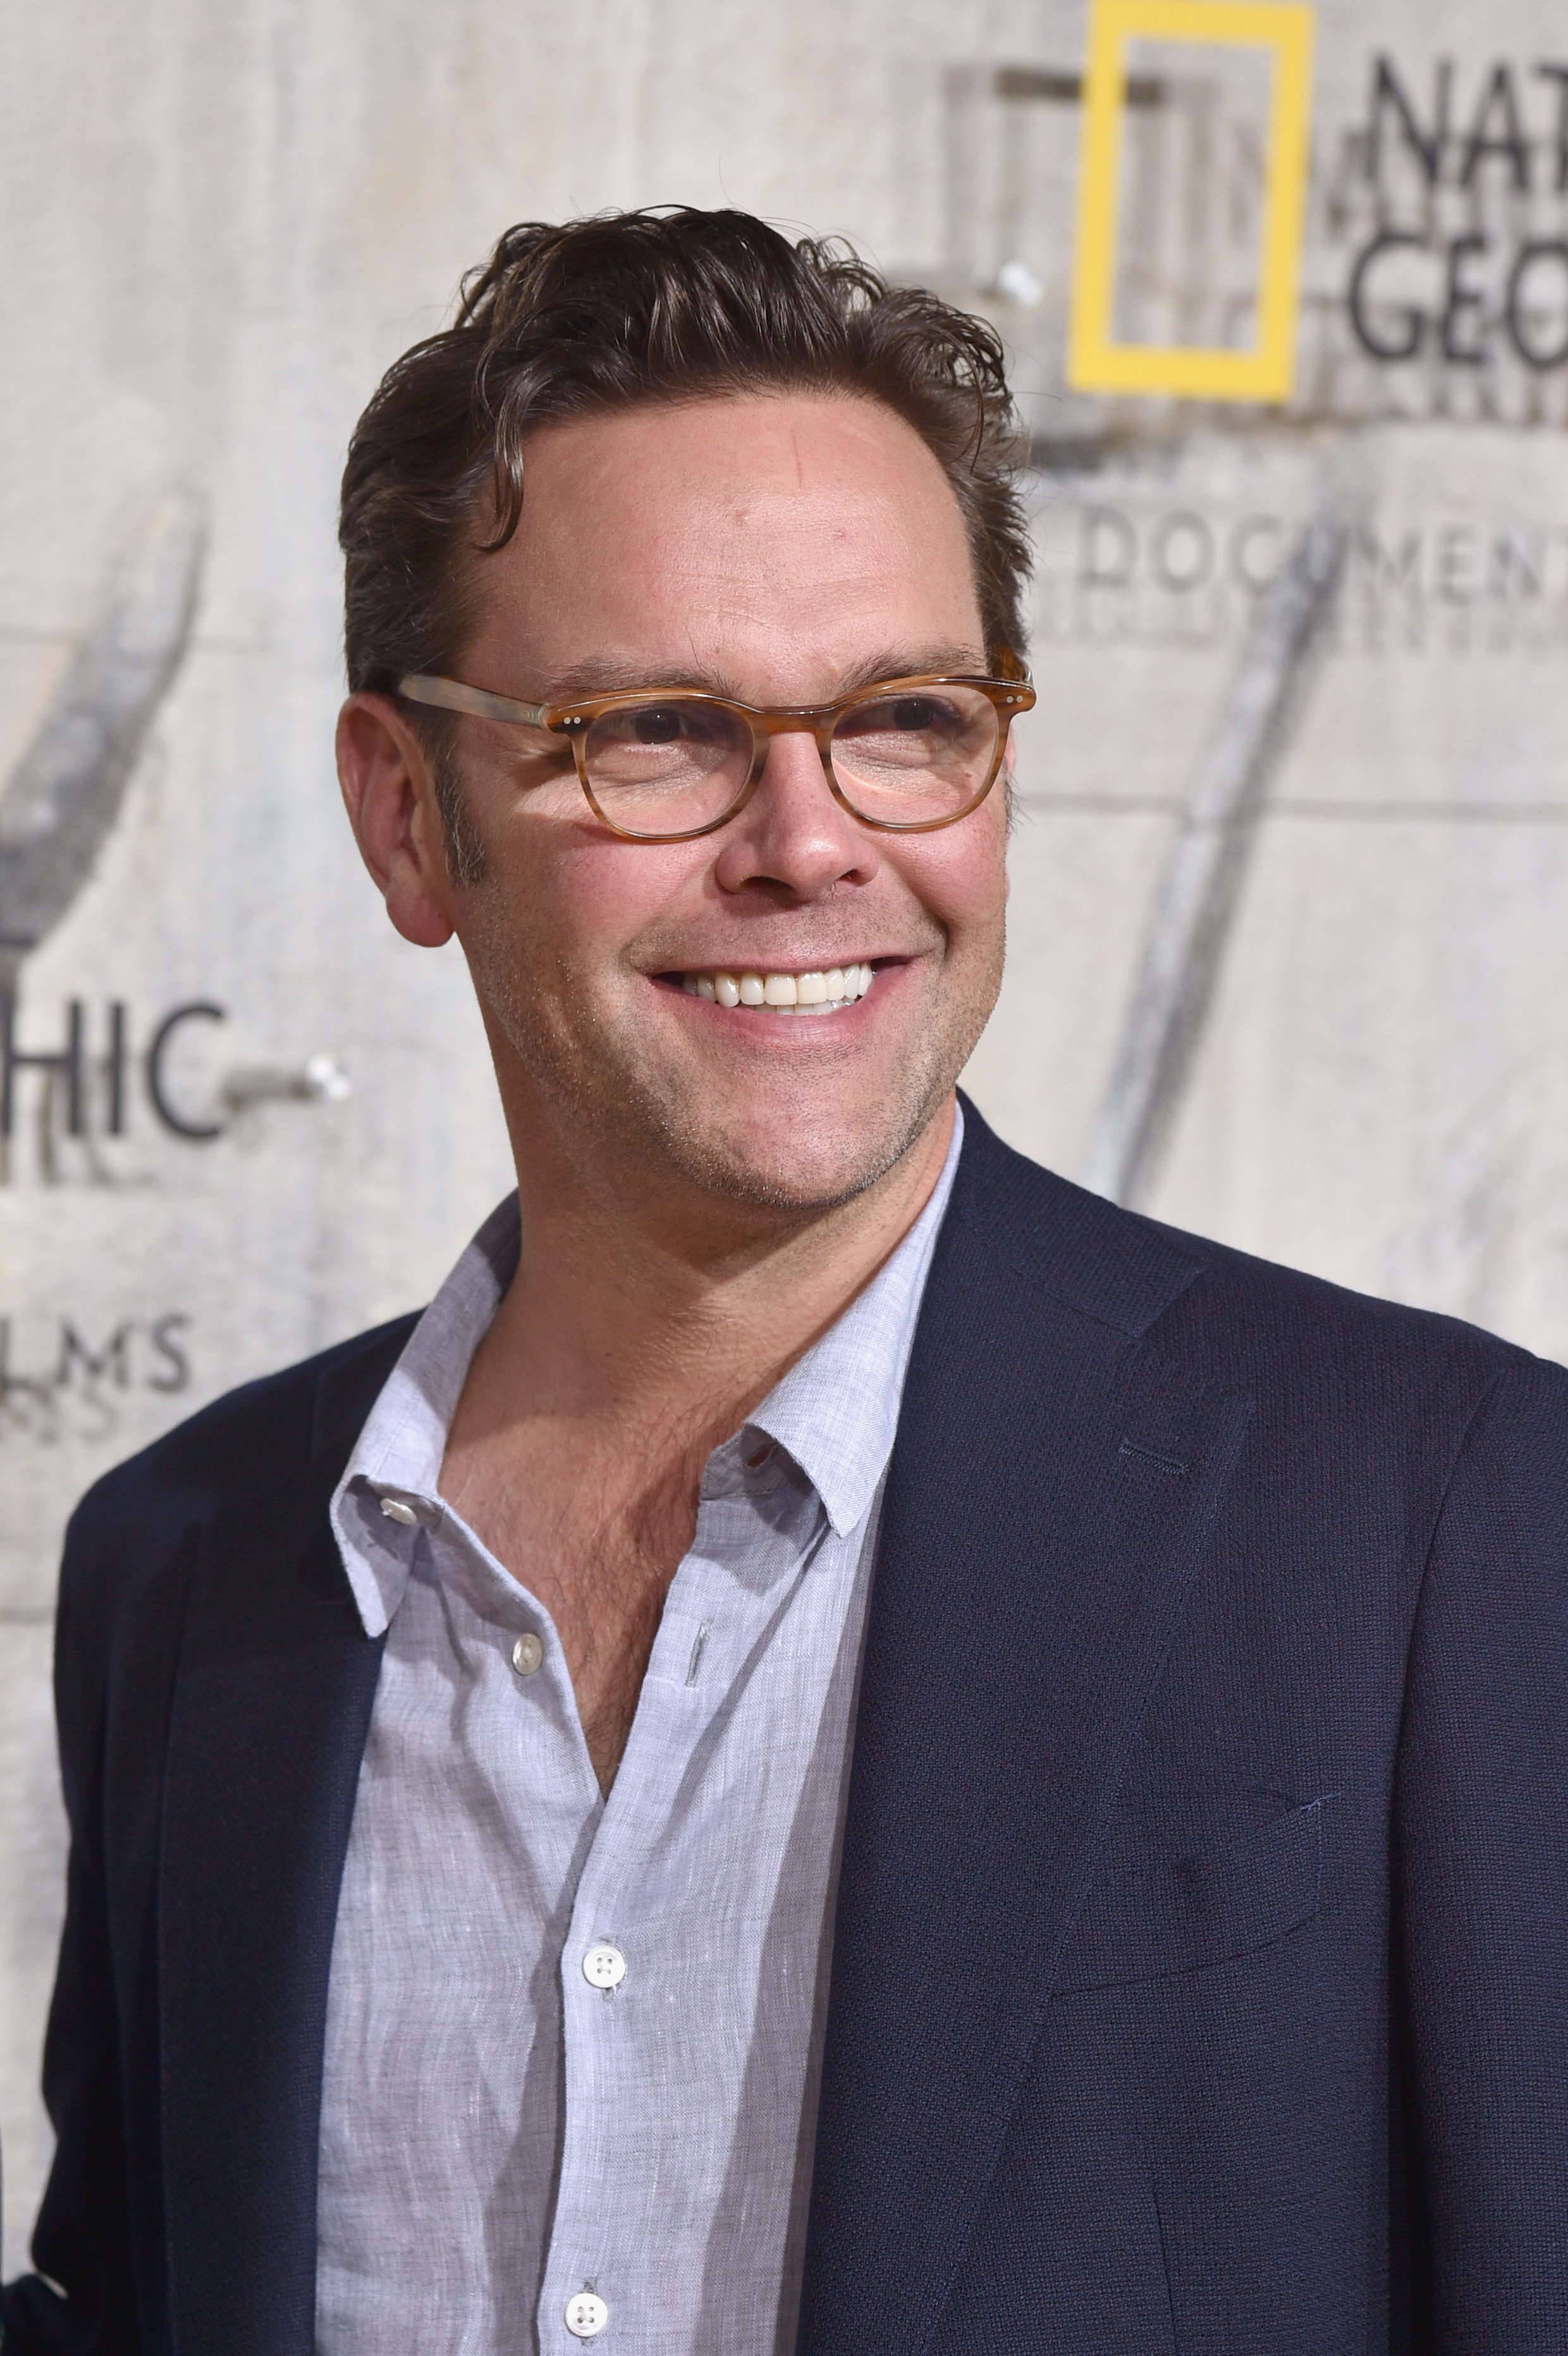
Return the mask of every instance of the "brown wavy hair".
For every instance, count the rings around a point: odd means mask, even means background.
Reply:
[[[403,673],[448,670],[460,657],[483,582],[478,558],[507,544],[521,519],[527,433],[543,423],[650,403],[763,390],[852,392],[881,401],[918,432],[944,469],[965,519],[991,666],[1021,654],[1029,550],[1016,479],[1022,448],[997,337],[985,323],[926,292],[892,286],[840,240],[790,239],[741,210],[665,207],[507,230],[485,263],[464,278],[453,324],[411,348],[389,369],[352,435],[341,488],[340,542],[346,558],[346,654],[349,688],[392,691]]]

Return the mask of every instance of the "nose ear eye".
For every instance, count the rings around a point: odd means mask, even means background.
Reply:
[[[676,740],[682,734],[679,714],[665,710],[655,710],[638,714],[634,723],[637,739],[641,743],[652,744],[666,744]]]

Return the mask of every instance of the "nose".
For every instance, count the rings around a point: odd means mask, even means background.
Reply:
[[[869,883],[880,864],[874,836],[853,819],[835,799],[813,736],[793,729],[772,738],[762,778],[746,808],[716,839],[720,846],[714,872],[720,888],[732,892],[771,889],[798,902],[816,901],[840,883]]]

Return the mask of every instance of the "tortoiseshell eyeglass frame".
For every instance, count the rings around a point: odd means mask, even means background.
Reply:
[[[917,833],[939,830],[970,815],[985,800],[1003,766],[1012,720],[1035,705],[1036,693],[1019,665],[1015,676],[998,678],[953,673],[919,675],[873,682],[829,703],[809,707],[754,707],[699,690],[648,688],[627,690],[557,703],[532,703],[478,689],[439,675],[410,674],[399,679],[397,693],[413,702],[559,734],[571,746],[580,785],[594,815],[609,830],[624,840],[655,844],[696,840],[725,826],[747,805],[762,777],[771,739],[785,732],[811,733],[816,743],[827,784],[836,800],[857,822],[880,832]],[[846,796],[834,771],[831,750],[833,733],[842,714],[860,704],[934,688],[957,686],[973,689],[990,700],[998,716],[997,741],[986,779],[962,808],[938,818],[893,821],[867,816]],[[751,730],[753,754],[744,783],[725,811],[698,827],[660,833],[639,832],[615,823],[600,805],[587,774],[585,739],[591,724],[605,713],[652,701],[695,703],[732,713]]]

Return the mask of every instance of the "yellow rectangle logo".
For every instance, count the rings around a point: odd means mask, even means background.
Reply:
[[[1077,390],[1269,402],[1287,401],[1294,380],[1301,256],[1309,159],[1315,9],[1296,0],[1091,0],[1074,276],[1067,381]],[[1118,344],[1113,331],[1127,43],[1136,39],[1257,48],[1271,52],[1272,65],[1255,343],[1251,349]]]

